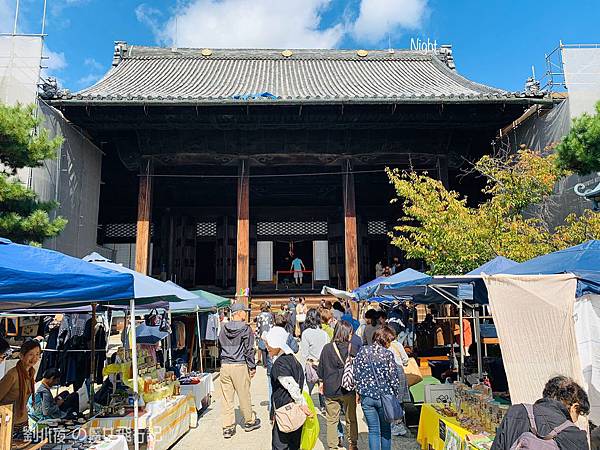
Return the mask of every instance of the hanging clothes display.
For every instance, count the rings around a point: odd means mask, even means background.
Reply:
[[[216,341],[218,338],[220,330],[220,317],[218,313],[213,313],[208,315],[206,333],[204,339],[210,341]]]
[[[180,321],[175,321],[172,325],[172,348],[177,349],[175,350],[180,350],[186,347],[186,328],[184,323]]]
[[[46,346],[42,356],[39,369],[37,373],[36,382],[41,381],[44,373],[47,369],[59,367],[59,358],[60,354],[57,352],[60,323],[56,322],[53,328],[49,329],[46,342]]]
[[[60,385],[65,386],[73,385],[75,390],[79,389],[90,375],[91,371],[91,339],[93,331],[95,335],[95,357],[94,372],[96,380],[102,380],[102,373],[106,357],[107,338],[106,333],[107,328],[103,317],[97,316],[96,328],[92,330],[92,321],[91,314],[72,314],[63,316],[59,324],[54,320],[50,322],[40,320],[40,326],[48,325],[50,328],[37,377],[38,382],[47,368],[56,368],[60,370]]]

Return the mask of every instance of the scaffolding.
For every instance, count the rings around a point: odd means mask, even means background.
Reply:
[[[540,80],[541,90],[549,93],[558,92],[566,92],[567,90],[564,69],[563,54],[563,50],[567,48],[600,48],[600,43],[590,44],[566,44],[559,40],[559,45],[549,53],[545,54],[545,58],[546,70],[543,77]]]

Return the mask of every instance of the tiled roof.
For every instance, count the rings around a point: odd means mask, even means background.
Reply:
[[[115,48],[115,57],[112,69],[95,85],[62,98],[75,102],[124,103],[227,103],[254,102],[308,103],[421,102],[487,102],[525,99],[524,94],[515,94],[472,82],[455,72],[451,49],[443,48],[435,52],[328,50],[269,50],[175,49],[130,46],[119,42]]]

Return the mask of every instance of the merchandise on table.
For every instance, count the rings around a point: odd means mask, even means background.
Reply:
[[[455,406],[457,413],[457,420],[461,425],[475,434],[481,434],[494,435],[508,409],[508,405],[502,405],[494,400],[491,389],[486,385],[482,384],[474,385],[470,387],[462,383],[455,383]]]
[[[199,373],[195,372],[189,377],[183,377],[178,380],[181,382],[180,391],[181,395],[186,395],[191,397],[195,400],[196,409],[199,411],[203,411],[210,405],[211,399],[211,395],[214,391],[214,385],[212,375],[208,373]]]
[[[179,394],[180,390],[180,385],[173,372],[168,372],[162,367],[158,363],[156,359],[156,353],[151,350],[148,345],[138,345],[138,391],[145,403],[159,400]],[[119,362],[108,365],[104,368],[103,375],[116,375],[115,382],[122,381],[131,391],[133,388],[133,380],[131,356],[129,352],[120,347],[117,352],[117,359]]]

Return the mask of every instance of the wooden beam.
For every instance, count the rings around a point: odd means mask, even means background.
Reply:
[[[148,274],[148,269],[150,242],[150,236],[152,200],[152,165],[150,161],[146,161],[143,166],[142,173],[139,179],[138,206],[136,238],[135,270],[144,274]]]
[[[359,280],[358,267],[357,229],[355,201],[354,178],[352,173],[350,173],[351,169],[350,161],[346,160],[343,166],[343,185],[344,207],[345,245],[345,260],[346,290],[350,291],[358,287]]]
[[[250,287],[249,258],[250,243],[249,224],[249,172],[248,161],[244,160],[240,162],[237,193],[237,242],[236,277],[236,298],[247,306],[249,301],[249,297],[246,293]]]

